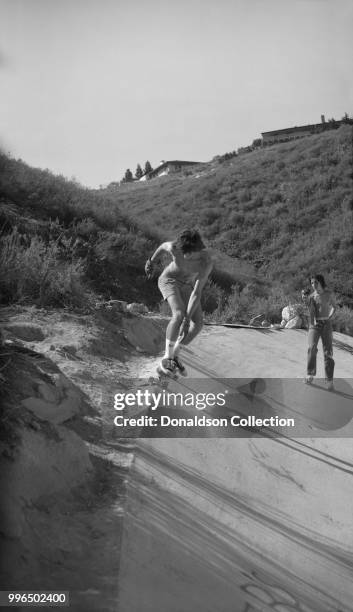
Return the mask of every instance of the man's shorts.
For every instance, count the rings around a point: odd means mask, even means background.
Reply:
[[[189,284],[172,277],[162,275],[158,278],[158,287],[162,295],[164,300],[166,300],[170,297],[174,295],[178,298],[182,300],[186,306],[193,290],[193,285]]]

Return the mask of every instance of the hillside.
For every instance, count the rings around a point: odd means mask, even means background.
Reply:
[[[326,275],[333,288],[344,297],[344,303],[353,303],[351,279],[353,252],[353,236],[352,126],[347,125],[338,129],[283,144],[274,145],[235,157],[231,160],[206,164],[192,174],[173,176],[120,188],[112,195],[117,206],[152,227],[156,226],[169,238],[185,226],[197,226],[211,245],[232,256],[256,264],[259,274],[268,277],[271,282],[280,281],[288,291],[298,290],[312,271],[320,271]]]
[[[76,612],[115,612],[122,523],[124,511],[126,482],[134,448],[132,431],[118,433],[114,427],[113,395],[118,391],[134,385],[133,372],[141,360],[151,363],[163,346],[165,323],[161,316],[148,317],[107,313],[80,314],[61,311],[19,306],[0,308],[0,514],[1,520],[0,543],[0,582],[10,590],[42,590],[70,591],[70,609]]]
[[[220,389],[229,393],[224,415],[243,414],[244,406],[257,416],[294,415],[307,438],[279,433],[279,438],[246,426],[235,442],[211,429],[205,454],[204,440],[182,438],[172,429],[170,439],[135,441],[133,437],[154,437],[137,426],[135,417],[149,414],[150,404],[129,406],[130,423],[120,430],[116,424],[115,394],[157,389],[151,382],[162,354],[168,318],[153,314],[135,316],[105,307],[101,300],[112,298],[141,301],[155,308],[161,299],[155,283],[144,278],[144,261],[159,242],[187,224],[199,225],[210,247],[224,252],[218,263],[233,274],[217,274],[204,292],[213,319],[246,321],[260,311],[276,320],[289,294],[303,281],[309,265],[320,265],[346,305],[352,297],[352,189],[350,131],[342,131],[206,165],[198,175],[182,176],[121,189],[118,193],[92,190],[0,154],[0,386],[2,431],[0,437],[1,582],[10,590],[69,590],[74,612],[107,612],[144,609],[165,610],[169,604],[194,610],[217,609],[218,602],[232,610],[241,597],[246,607],[270,601],[279,608],[323,610],[348,610],[352,599],[348,512],[352,488],[350,450],[352,410],[351,368],[352,338],[334,333],[335,392],[329,393],[323,379],[323,361],[320,355],[316,385],[302,385],[308,343],[305,330],[243,329],[208,325],[184,354],[189,378],[171,382],[189,396]],[[336,316],[334,329],[353,334],[353,312],[345,306]],[[145,462],[146,470],[137,477],[144,445],[164,445],[165,453]],[[233,275],[234,254],[246,262],[238,281]],[[174,415],[192,415],[197,409],[175,407]],[[211,399],[209,414],[221,415]],[[211,580],[203,570],[211,558]],[[224,584],[233,586],[229,600]],[[342,505],[335,503],[343,490]],[[209,584],[211,596],[201,587]]]
[[[164,238],[164,232],[159,233],[158,224],[153,227],[136,218],[132,219],[127,212],[122,213],[110,193],[87,189],[75,182],[53,174],[49,171],[33,168],[0,152],[0,236],[1,240],[0,259],[0,303],[32,303],[48,307],[66,306],[71,307],[85,307],[98,299],[118,299],[128,301],[141,301],[151,307],[156,307],[161,299],[156,283],[147,280],[144,273],[144,265],[147,258]],[[215,252],[216,267],[212,277],[217,287],[210,282],[204,306],[210,310],[217,306],[217,297],[222,288],[228,290],[240,278],[244,282],[255,275],[254,267],[247,263],[238,265],[232,258],[219,252]],[[222,273],[216,272],[218,265]]]
[[[22,302],[38,304],[42,306],[83,306],[99,297],[139,301],[154,305],[159,297],[157,288],[151,286],[144,274],[145,255],[158,244],[158,234],[145,229],[120,212],[107,196],[100,195],[60,176],[55,176],[48,171],[32,168],[20,160],[15,160],[2,153],[0,157],[0,221],[2,249],[0,253],[1,275],[0,291],[2,303]]]
[[[342,308],[336,318],[336,331],[353,333],[353,290],[351,282],[353,251],[353,220],[352,127],[347,125],[325,133],[244,153],[230,159],[219,158],[192,171],[143,183],[128,184],[115,189],[91,190],[48,171],[33,168],[0,152],[0,216],[1,238],[0,261],[0,303],[34,304],[44,307],[71,307],[88,309],[99,300],[116,299],[142,302],[155,309],[161,301],[156,282],[146,280],[143,263],[160,242],[172,237],[185,226],[198,226],[217,264],[203,296],[203,306],[217,320],[248,322],[254,315],[263,314],[272,322],[279,322],[282,308],[290,299],[298,300],[298,290],[308,282],[309,273],[322,272],[338,296]]]

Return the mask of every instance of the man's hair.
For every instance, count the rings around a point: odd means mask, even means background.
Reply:
[[[187,229],[182,231],[179,235],[176,240],[176,246],[181,249],[182,253],[188,253],[198,251],[205,249],[205,247],[200,234],[197,230]]]
[[[324,278],[323,275],[319,274],[313,274],[315,275],[311,275],[310,280],[316,280],[321,285],[323,289],[326,287],[326,283]]]

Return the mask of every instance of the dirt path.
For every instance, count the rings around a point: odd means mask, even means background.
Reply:
[[[157,318],[146,322],[140,317],[110,320],[98,315],[79,315],[63,312],[46,312],[35,309],[7,308],[0,312],[7,343],[3,349],[2,370],[7,389],[7,414],[18,415],[12,422],[11,435],[18,439],[12,453],[9,432],[0,445],[0,456],[6,467],[11,453],[11,470],[2,480],[1,491],[9,501],[1,506],[8,526],[2,526],[1,543],[1,585],[3,589],[70,590],[71,608],[75,612],[116,612],[122,523],[125,502],[126,482],[134,451],[134,442],[118,434],[112,425],[114,393],[131,385],[130,363],[138,362],[145,351],[155,352],[163,333],[162,322]],[[60,395],[54,383],[59,380],[73,391],[71,404],[63,398],[57,408],[49,402]],[[71,454],[58,467],[53,456],[61,457],[60,443],[67,438]],[[69,411],[67,420],[58,427],[55,409],[61,410],[65,403]],[[20,491],[23,466],[28,464],[26,493]],[[23,402],[35,411],[17,410]],[[53,486],[59,474],[63,484],[60,488]],[[54,422],[47,421],[45,412],[48,408]],[[41,487],[40,472],[48,485]],[[75,409],[75,401],[80,402],[80,409]]]

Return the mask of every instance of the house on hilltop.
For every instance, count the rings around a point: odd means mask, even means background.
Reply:
[[[190,167],[199,165],[203,162],[188,161],[174,160],[164,161],[158,166],[150,172],[145,174],[140,180],[148,180],[170,174],[174,174],[180,172],[187,167]]]
[[[328,122],[325,121],[325,116],[321,114],[321,123],[301,126],[271,131],[262,133],[262,145],[271,144],[278,142],[283,142],[294,139],[322,132],[327,129],[337,128],[346,121],[343,120],[339,121],[331,120]]]

